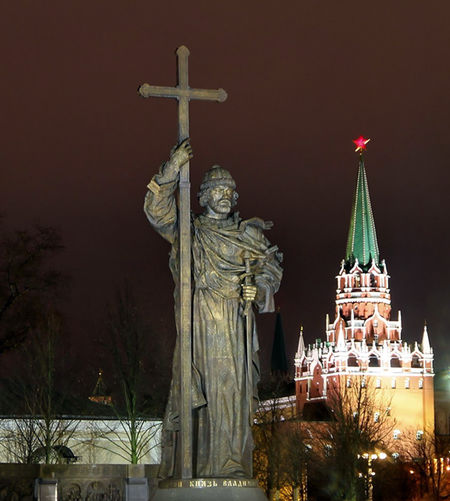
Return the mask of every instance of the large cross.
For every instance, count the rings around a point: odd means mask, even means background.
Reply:
[[[181,384],[180,432],[181,446],[181,475],[183,479],[192,478],[192,411],[191,380],[192,358],[191,323],[191,241],[190,216],[190,194],[189,161],[180,169],[179,196],[179,233],[180,255],[180,346]],[[193,99],[224,102],[228,94],[222,89],[215,90],[197,89],[190,89],[188,82],[188,57],[190,53],[187,47],[181,46],[176,50],[177,60],[177,87],[152,86],[146,83],[139,88],[139,94],[144,97],[159,97],[174,98],[178,100],[178,139],[180,143],[189,137],[189,101]]]

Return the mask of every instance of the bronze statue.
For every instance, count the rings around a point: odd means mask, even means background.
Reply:
[[[199,203],[204,209],[203,215],[191,215],[192,270],[192,389],[193,429],[192,457],[194,477],[252,477],[252,445],[251,424],[257,400],[257,384],[259,376],[258,342],[253,320],[252,302],[261,313],[274,311],[273,295],[277,292],[282,275],[281,262],[282,257],[275,246],[271,246],[263,232],[272,225],[258,218],[242,220],[237,212],[232,212],[238,197],[234,180],[226,169],[215,164],[205,175],[200,188]],[[180,332],[179,233],[179,213],[175,194],[179,184],[179,171],[193,157],[190,143],[186,140],[171,151],[171,156],[149,183],[144,206],[145,212],[154,229],[172,245],[169,264],[175,283],[175,312],[177,331]],[[180,351],[177,345],[174,356],[171,387],[163,426],[161,478],[180,478],[181,463],[178,440],[180,425]]]

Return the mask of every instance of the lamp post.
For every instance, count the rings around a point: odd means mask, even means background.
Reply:
[[[361,456],[367,460],[368,469],[367,470],[367,501],[373,501],[373,481],[372,477],[376,474],[375,473],[372,468],[372,461],[378,459],[384,460],[387,456],[387,454],[383,452],[377,453],[365,453]]]

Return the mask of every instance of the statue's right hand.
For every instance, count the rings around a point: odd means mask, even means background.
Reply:
[[[166,181],[175,181],[178,177],[179,172],[182,166],[189,161],[189,159],[193,157],[192,148],[189,142],[188,138],[181,143],[173,148],[171,152],[169,161],[165,163],[164,168],[164,177]]]
[[[165,177],[166,181],[175,181],[178,177],[179,172],[181,168],[189,159],[193,157],[192,148],[189,142],[188,138],[181,143],[173,148],[171,152],[169,161],[164,164],[163,172]]]
[[[182,142],[172,150],[169,163],[173,164],[178,170],[193,157],[192,148],[190,144],[189,139],[186,139]]]

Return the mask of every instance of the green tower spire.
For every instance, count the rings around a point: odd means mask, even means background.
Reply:
[[[346,250],[346,264],[351,267],[357,258],[360,265],[366,269],[371,266],[372,258],[377,266],[380,264],[379,259],[379,252],[374,221],[370,200],[370,198],[362,151],[360,150],[358,175],[351,217]]]
[[[281,314],[278,307],[276,315],[276,320],[274,337],[272,349],[271,360],[271,373],[278,376],[287,377],[289,371],[287,359],[286,355],[285,340],[284,332],[282,323]]]

